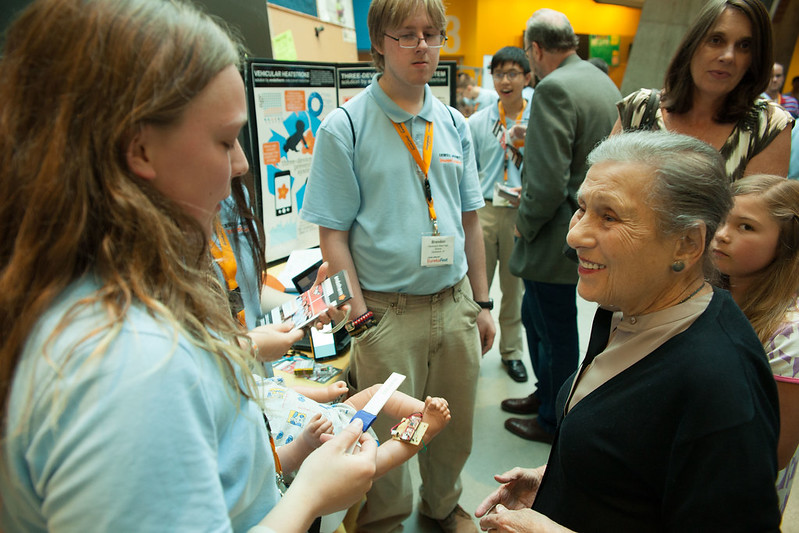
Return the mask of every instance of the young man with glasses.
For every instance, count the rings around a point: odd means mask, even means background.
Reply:
[[[517,382],[526,382],[528,378],[525,367],[521,360],[523,349],[521,314],[522,295],[524,291],[521,279],[510,273],[509,266],[510,255],[513,249],[514,229],[519,199],[509,197],[508,190],[518,195],[521,190],[521,175],[524,141],[530,110],[529,100],[523,97],[523,89],[528,86],[532,75],[529,62],[524,51],[517,47],[503,47],[492,56],[490,69],[499,101],[493,105],[480,110],[470,117],[469,122],[483,195],[486,205],[478,211],[483,233],[487,261],[486,266],[487,282],[490,288],[498,262],[499,266],[499,281],[502,294],[499,317],[500,336],[499,351],[508,375]]]
[[[427,84],[434,74],[445,38],[446,15],[441,0],[372,0],[367,18],[377,74],[368,88],[328,115],[319,130],[301,218],[319,225],[322,254],[334,272],[346,268],[353,288],[349,384],[354,392],[384,381],[394,370],[407,376],[399,390],[417,397],[438,396],[448,400],[452,414],[450,426],[418,456],[422,480],[420,513],[437,521],[444,531],[478,531],[470,516],[458,504],[461,492],[460,473],[471,451],[473,415],[481,354],[491,347],[495,332],[486,280],[483,241],[477,211],[484,203],[476,169],[468,126],[460,113],[436,100]],[[375,482],[357,521],[359,532],[388,532],[397,530],[412,511],[413,493],[406,464],[395,469]],[[388,439],[390,422],[378,418],[373,427],[381,439]]]

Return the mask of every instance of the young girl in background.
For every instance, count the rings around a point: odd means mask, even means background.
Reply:
[[[725,223],[716,233],[713,245],[713,253],[716,265],[721,274],[721,285],[727,288],[750,321],[764,346],[776,380],[779,392],[781,429],[778,445],[779,472],[777,482],[781,512],[785,508],[799,457],[796,452],[799,441],[799,306],[797,300],[799,288],[799,182],[772,175],[754,175],[732,183],[734,205]]]

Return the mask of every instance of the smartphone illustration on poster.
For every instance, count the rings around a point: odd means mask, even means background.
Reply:
[[[280,171],[275,174],[274,182],[275,212],[276,216],[284,215],[292,212],[291,181],[290,171]]]

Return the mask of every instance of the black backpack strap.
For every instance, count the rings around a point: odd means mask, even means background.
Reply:
[[[356,135],[353,121],[351,116],[345,107],[341,106],[343,107],[339,107],[345,114],[349,122],[352,134],[353,142],[353,149],[356,142]],[[454,116],[450,107],[445,105],[445,107],[450,115],[453,126],[457,131],[457,125]]]
[[[457,126],[450,106],[445,105],[445,107],[449,113],[451,118],[452,123],[456,130],[457,130]]]
[[[353,148],[354,148],[356,140],[356,136],[355,131],[354,124],[350,114],[349,113],[346,108],[342,107],[339,107],[339,109],[343,110],[346,115],[350,125],[352,134],[353,142]]]

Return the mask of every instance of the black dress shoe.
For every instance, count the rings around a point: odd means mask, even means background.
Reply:
[[[503,360],[502,362],[506,368],[508,374],[514,381],[519,382],[525,382],[529,379],[524,364],[519,360]]]
[[[501,409],[507,412],[518,414],[537,414],[541,403],[534,393],[522,398],[514,398],[503,400],[501,403]]]
[[[536,418],[528,419],[509,418],[505,422],[505,428],[514,434],[524,439],[548,444],[552,444],[555,435],[547,431],[540,426]]]

